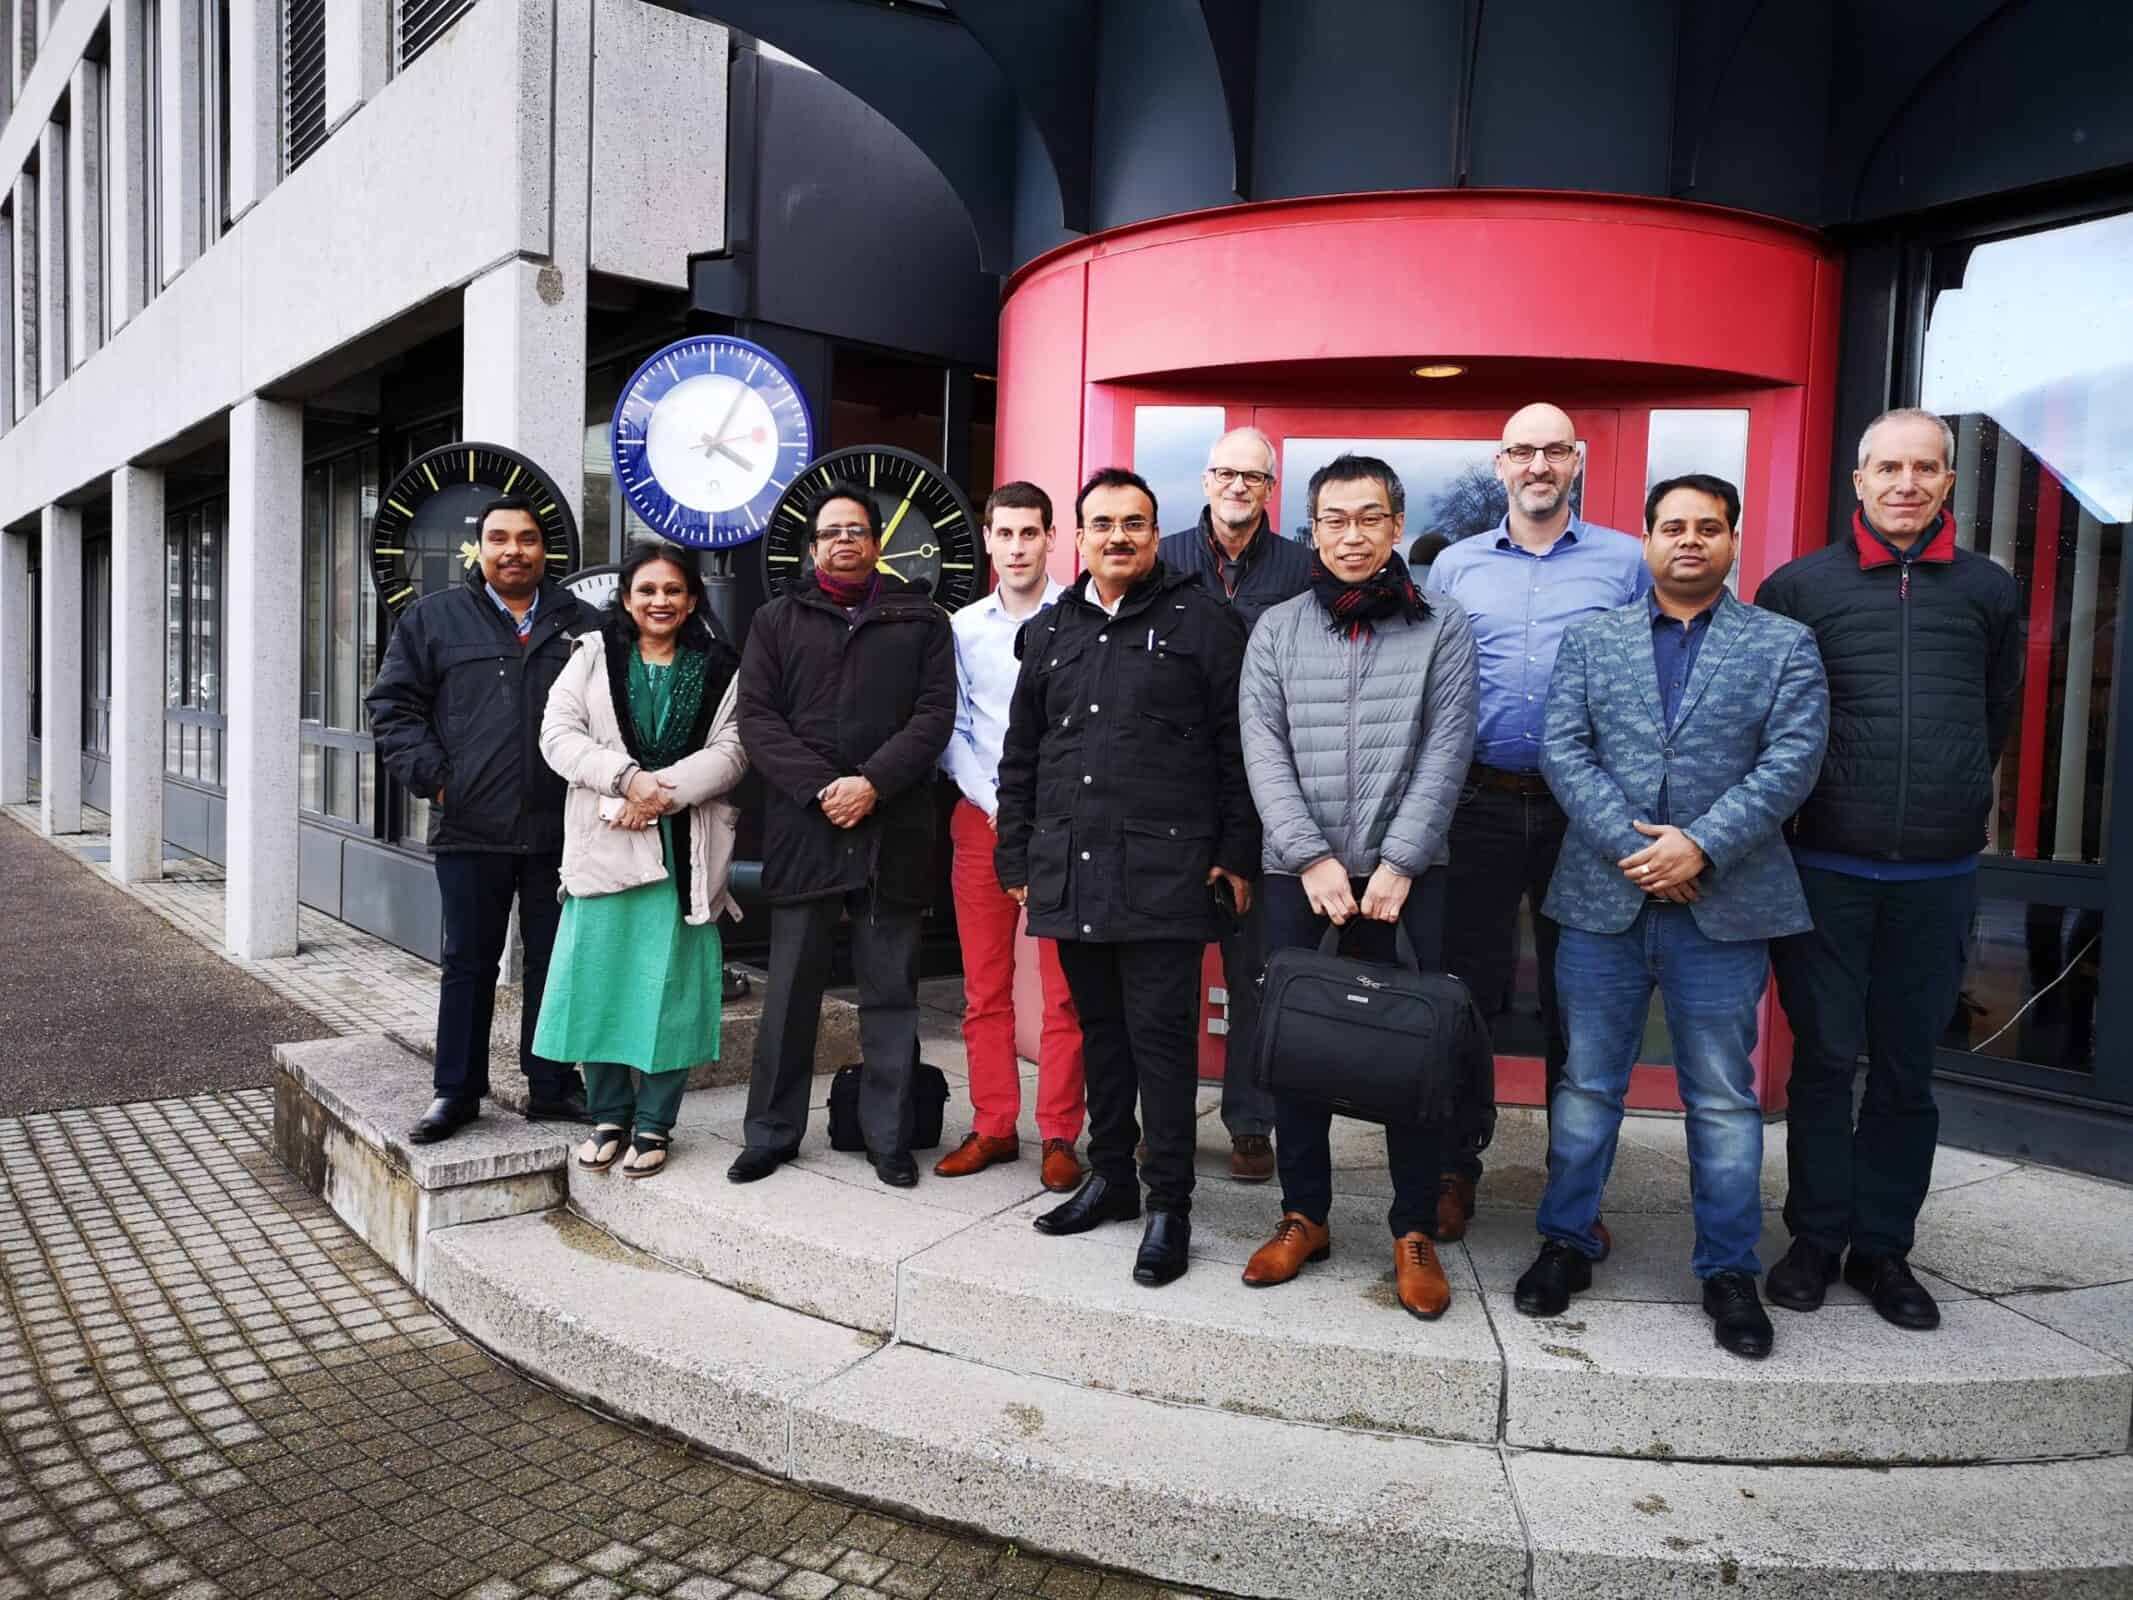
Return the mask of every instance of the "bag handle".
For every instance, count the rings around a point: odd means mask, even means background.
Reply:
[[[1402,919],[1393,923],[1395,934],[1395,952],[1397,963],[1420,976],[1422,971],[1418,955]],[[1329,924],[1317,947],[1319,955],[1338,956],[1340,936],[1349,927],[1362,920],[1359,912],[1346,926]]]

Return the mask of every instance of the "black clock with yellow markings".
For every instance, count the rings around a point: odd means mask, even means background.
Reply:
[[[419,597],[449,589],[478,564],[480,516],[487,505],[501,496],[526,498],[544,536],[548,576],[559,579],[577,569],[580,548],[578,530],[567,501],[553,481],[524,455],[502,446],[462,441],[430,451],[414,460],[386,489],[371,527],[370,570],[380,598],[395,618]]]
[[[938,603],[952,612],[985,593],[982,541],[971,505],[958,486],[935,464],[909,451],[887,445],[863,445],[833,451],[815,459],[798,474],[774,507],[761,546],[767,592],[780,595],[813,572],[811,510],[831,484],[844,483],[866,491],[874,503],[881,532],[880,570],[927,589]]]

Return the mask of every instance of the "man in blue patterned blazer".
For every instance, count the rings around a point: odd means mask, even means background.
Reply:
[[[1762,1125],[1752,1061],[1759,1003],[1768,978],[1767,941],[1811,925],[1782,826],[1806,799],[1819,773],[1827,731],[1828,691],[1813,634],[1801,625],[1733,599],[1724,586],[1737,554],[1738,490],[1723,479],[1696,474],[1657,483],[1646,498],[1644,550],[1655,588],[1640,601],[1572,626],[1562,641],[1546,704],[1540,766],[1570,825],[1544,908],[1562,927],[1556,974],[1569,1055],[1552,1103],[1547,1186],[1539,1208],[1540,1256],[1516,1284],[1515,1305],[1528,1316],[1559,1316],[1605,1251],[1595,1225],[1654,986],[1663,999],[1687,1121],[1695,1237],[1692,1263],[1719,1346],[1748,1359],[1768,1355],[1774,1334],[1757,1294]]]

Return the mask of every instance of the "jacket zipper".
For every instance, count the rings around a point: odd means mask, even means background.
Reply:
[[[1912,562],[1901,559],[1899,590],[1899,673],[1900,705],[1899,732],[1899,777],[1897,795],[1896,830],[1893,852],[1895,859],[1902,859],[1906,828],[1909,769],[1909,748],[1911,732],[1911,682],[1909,668],[1910,619],[1909,594]]]
[[[1348,688],[1347,737],[1345,743],[1346,793],[1344,803],[1346,841],[1352,848],[1358,836],[1356,821],[1356,749],[1357,739],[1356,714],[1359,662],[1359,639],[1351,628],[1348,655]]]

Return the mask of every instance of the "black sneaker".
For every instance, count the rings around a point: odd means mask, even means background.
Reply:
[[[1809,1313],[1819,1310],[1823,1304],[1828,1286],[1836,1280],[1840,1269],[1840,1254],[1823,1249],[1804,1238],[1795,1237],[1784,1257],[1767,1271],[1765,1285],[1771,1303],[1794,1312]]]
[[[1939,1326],[1940,1315],[1936,1302],[1910,1271],[1905,1256],[1898,1254],[1873,1255],[1853,1248],[1843,1266],[1843,1278],[1847,1284],[1868,1296],[1876,1312],[1893,1325],[1911,1331],[1929,1331]]]
[[[1582,1253],[1559,1240],[1544,1240],[1536,1260],[1518,1280],[1515,1287],[1514,1304],[1519,1313],[1534,1317],[1551,1317],[1559,1315],[1567,1308],[1571,1294],[1588,1289],[1591,1284],[1591,1260]]]
[[[1715,1342],[1724,1350],[1747,1359],[1760,1360],[1770,1355],[1774,1340],[1774,1329],[1759,1300],[1754,1277],[1745,1271],[1718,1272],[1703,1282],[1703,1309],[1713,1318]]]

